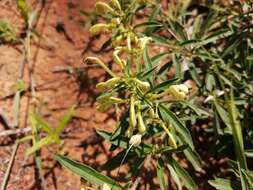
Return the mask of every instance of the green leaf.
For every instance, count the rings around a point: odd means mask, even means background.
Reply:
[[[171,21],[170,24],[171,29],[175,35],[176,39],[180,42],[182,42],[187,40],[187,36],[184,30],[184,29],[178,22],[174,21],[175,22]]]
[[[151,14],[149,18],[149,22],[153,22],[157,19],[156,18],[159,14],[161,9],[161,5],[159,4],[157,4],[155,8],[154,8],[152,13]],[[154,29],[156,28],[151,28],[149,27],[145,29],[144,33],[148,36],[153,32],[154,32]]]
[[[27,155],[29,155],[35,152],[45,146],[50,144],[55,140],[50,136],[46,136],[48,137],[45,137],[39,140],[39,141],[34,144],[33,145],[31,148],[27,149],[26,154]]]
[[[165,179],[166,173],[165,175],[163,165],[162,161],[163,163],[162,159],[158,159],[157,164],[157,175],[161,190],[166,190],[168,189],[166,183],[165,184]]]
[[[186,127],[174,113],[168,109],[163,105],[159,105],[159,110],[164,121],[165,120],[167,122],[171,122],[177,132],[181,134],[185,142],[194,150],[194,147],[191,136],[189,131]]]
[[[178,175],[174,169],[171,165],[167,164],[167,166],[170,172],[170,174],[172,178],[176,184],[178,188],[178,190],[182,190],[182,185],[180,181],[180,179]]]
[[[26,23],[28,22],[29,10],[25,0],[17,0],[17,5],[20,11],[22,16]]]
[[[170,55],[170,53],[168,52],[164,52],[160,53],[152,57],[151,60],[152,65],[154,65],[158,62]]]
[[[209,14],[208,14],[206,19],[202,22],[201,26],[201,30],[199,32],[199,36],[201,37],[206,35],[211,28],[212,25],[217,22],[218,15],[214,11],[210,11]]]
[[[71,119],[74,113],[74,106],[72,106],[63,117],[63,118],[58,125],[55,131],[57,135],[58,134],[59,135],[67,124]]]
[[[160,78],[164,77],[162,76],[166,76],[166,75],[171,67],[172,67],[172,64],[171,63],[167,63],[165,64],[161,67],[157,73],[157,74],[159,77]]]
[[[236,181],[233,181],[233,182],[227,179],[219,178],[214,179],[216,180],[210,180],[208,181],[211,186],[212,186],[218,190],[241,190],[240,183]]]
[[[114,145],[121,147],[125,149],[127,148],[129,143],[128,144],[128,140],[127,138],[123,138],[117,137],[117,138],[112,140],[111,137],[112,134],[108,132],[101,130],[96,130],[97,134],[98,134],[105,139],[108,140]]]
[[[51,136],[54,132],[55,131],[51,128],[49,126],[42,118],[34,113],[30,113],[29,115],[29,119],[34,132],[35,129],[35,131],[41,129],[48,133],[49,134],[51,134]]]
[[[153,68],[153,66],[151,60],[149,56],[148,48],[146,47],[144,50],[144,56],[143,54],[144,62],[145,64],[147,69],[149,70]],[[153,85],[153,74],[151,74],[149,78],[152,82]]]
[[[179,63],[179,59],[178,55],[177,55],[173,53],[172,56],[172,62],[174,67],[176,71],[175,77],[179,79],[181,82],[183,79],[183,75],[184,73],[182,71],[182,65],[180,61]]]
[[[157,35],[150,35],[151,38],[152,36],[152,40],[156,43],[162,45],[166,45],[171,46],[171,45],[167,38],[162,37]]]
[[[189,70],[193,80],[195,81],[199,88],[202,84],[202,82],[200,81],[202,81],[197,71],[197,69],[194,64],[195,63],[189,62]]]
[[[231,127],[228,113],[227,113],[223,107],[219,105],[219,104],[215,99],[214,104],[216,109],[220,117],[226,126],[231,130]]]
[[[163,82],[152,88],[149,92],[153,93],[156,92],[162,91],[165,90],[170,86],[176,83],[177,81],[178,83],[178,78],[174,78]]]
[[[174,169],[181,180],[187,188],[187,189],[192,190],[197,190],[198,188],[197,186],[191,177],[186,170],[179,165],[178,162],[173,159],[171,160],[171,164]]]
[[[209,73],[206,74],[205,82],[206,86],[205,84],[207,90],[211,92],[215,87],[216,85],[216,81],[214,75],[213,75]]]
[[[241,168],[243,169],[247,169],[247,164],[244,152],[244,145],[242,133],[242,128],[240,124],[240,119],[238,113],[237,107],[235,106],[234,99],[233,91],[231,88],[230,93],[231,91],[230,98],[230,102],[227,102],[229,111],[229,117],[232,129],[232,132],[235,146],[236,156],[237,154],[237,159]]]
[[[189,147],[183,150],[183,151],[187,159],[187,161],[188,159],[196,171],[200,171],[202,170],[201,167],[201,159],[197,152],[193,150]],[[186,142],[182,137],[181,135],[178,136],[178,140],[180,144],[181,145],[185,145],[186,143]]]
[[[16,39],[16,34],[11,24],[7,21],[3,19],[0,19],[0,42],[5,42],[9,43],[10,42],[14,42]],[[21,88],[16,88],[16,90],[20,90],[25,86],[21,86]]]
[[[124,134],[127,129],[129,125],[128,121],[127,120],[129,116],[129,112],[126,112],[123,116],[121,120],[119,125],[115,131],[111,136],[110,140],[114,140],[119,136],[121,135],[119,134]]]
[[[237,36],[233,38],[232,39],[232,40],[228,42],[227,47],[226,46],[221,56],[223,58],[225,57],[232,52],[233,54],[233,52],[236,48],[242,41],[242,36]]]
[[[111,187],[112,190],[122,190],[122,187],[119,185],[112,179],[108,177],[103,175],[97,171],[90,167],[86,165],[70,159],[61,155],[56,155],[55,158],[59,163],[74,173],[88,181],[92,183],[94,183],[99,186],[102,187],[104,183]]]
[[[30,112],[28,116],[32,131],[32,135],[33,134],[37,133],[37,121],[35,117],[35,114],[32,112]]]
[[[196,104],[197,103],[192,103],[189,101],[180,101],[181,104],[184,105],[188,106],[190,108],[199,116],[203,115],[210,116],[210,114],[206,111],[203,109],[199,108]]]
[[[218,40],[229,36],[233,34],[233,32],[226,29],[222,29],[220,30],[215,32],[201,41],[200,43],[199,41],[199,45],[203,45],[202,46],[210,43],[214,43]]]
[[[155,21],[151,22],[153,21],[149,22],[146,22],[138,24],[134,26],[134,29],[146,27],[147,29],[147,27],[150,28],[155,28],[159,27],[159,28],[164,26],[162,24],[158,22],[153,22]]]
[[[157,67],[154,67],[144,72],[138,74],[137,77],[142,80],[146,80],[148,78],[152,77],[153,74]]]
[[[196,39],[199,38],[199,33],[201,30],[201,26],[203,22],[203,17],[202,15],[198,15],[196,19],[195,20],[194,24],[193,24],[192,39]]]
[[[243,168],[242,172],[245,177],[245,178],[247,181],[247,182],[252,190],[253,186],[253,172],[250,170],[244,170]]]
[[[169,146],[165,146],[161,148],[157,151],[158,154],[162,153],[163,155],[164,153],[169,154],[174,153],[181,152],[187,148],[189,146],[185,144],[181,146],[180,146],[175,149]]]

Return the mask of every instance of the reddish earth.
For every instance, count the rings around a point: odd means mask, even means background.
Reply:
[[[115,115],[113,111],[106,113],[101,113],[96,110],[95,105],[95,99],[98,93],[95,89],[95,84],[105,78],[105,73],[101,69],[93,67],[85,67],[83,63],[83,57],[90,55],[94,55],[99,48],[103,39],[91,39],[87,27],[82,26],[81,21],[87,24],[89,20],[80,14],[81,9],[90,13],[94,8],[94,1],[86,0],[79,1],[75,0],[55,0],[53,1],[47,1],[41,10],[36,28],[41,37],[35,37],[31,47],[32,51],[31,63],[33,64],[33,71],[32,75],[35,85],[37,101],[35,102],[40,108],[42,115],[50,125],[55,126],[64,113],[73,105],[77,105],[74,116],[70,124],[66,128],[62,136],[64,145],[61,150],[67,154],[72,158],[86,163],[95,168],[102,170],[101,166],[112,154],[108,153],[109,145],[107,142],[103,142],[94,134],[94,129],[99,129],[112,130],[115,125]],[[18,43],[13,45],[0,45],[0,111],[1,121],[6,119],[7,124],[11,124],[13,120],[12,115],[13,97],[14,93],[13,86],[16,82],[19,68],[23,57],[23,48],[22,44]],[[24,152],[31,145],[28,143],[23,143],[19,148],[16,156],[15,161],[8,184],[8,190],[23,189],[41,189],[36,172],[33,157],[24,157]],[[54,146],[48,149],[42,149],[41,155],[43,160],[43,173],[46,180],[46,186],[51,190],[80,189],[82,185],[79,178],[68,171],[60,167],[53,159]],[[16,6],[12,1],[5,0],[0,2],[0,19],[6,19],[10,21],[18,35],[21,35],[24,24],[21,19]],[[0,137],[0,183],[1,183],[7,167],[15,140],[15,135],[10,137]],[[19,127],[22,128],[29,126],[26,118],[29,111],[29,102],[35,103],[31,101],[31,93],[27,90],[22,96],[21,100],[20,121]],[[204,150],[205,164],[206,171],[210,168],[220,169],[214,172],[222,175],[223,160],[217,161],[209,156],[209,153]],[[205,178],[210,175],[208,171],[203,174],[194,174],[202,189],[209,189],[206,185]],[[24,80],[29,90],[29,78],[28,65],[25,65]],[[98,54],[106,61],[110,61],[110,56],[102,52]],[[207,137],[198,140],[200,144],[213,142]],[[1,122],[0,132],[9,128]],[[196,127],[196,137],[203,129]],[[106,174],[115,174],[115,172],[105,171]]]
[[[84,145],[85,138],[88,144],[93,142],[96,137],[93,131],[94,128],[112,129],[115,123],[114,117],[109,114],[100,113],[96,110],[94,101],[97,95],[94,84],[99,80],[103,79],[105,73],[98,68],[84,68],[83,61],[83,57],[94,54],[92,51],[99,47],[99,44],[91,40],[87,28],[83,27],[80,22],[86,22],[87,18],[81,16],[80,11],[84,11],[91,12],[94,8],[94,1],[70,1],[59,0],[55,1],[47,1],[41,11],[36,29],[41,36],[41,39],[36,37],[31,47],[32,51],[33,79],[36,85],[36,93],[42,114],[49,124],[54,126],[67,110],[73,105],[77,105],[72,122],[67,126],[63,135],[64,143],[64,152],[68,154],[71,158],[89,163],[95,166],[97,162],[106,161],[106,156],[102,147],[95,145]],[[7,121],[11,124],[12,119],[13,94],[14,94],[13,86],[16,82],[18,73],[19,66],[22,61],[23,53],[22,44],[14,45],[0,45],[0,88],[1,86],[0,97],[1,117],[5,117]],[[23,143],[19,148],[11,174],[7,189],[39,189],[38,184],[35,174],[34,161],[32,157],[25,158],[24,153],[25,149],[31,145],[28,143]],[[42,151],[43,165],[43,171],[45,176],[48,189],[80,189],[80,179],[67,171],[60,168],[52,158],[52,154],[43,149]],[[15,4],[10,1],[0,1],[0,19],[6,19],[12,24],[18,34],[20,34],[24,25]],[[9,137],[0,137],[0,183],[1,183],[9,160],[14,142],[14,139]],[[28,105],[31,95],[27,90],[21,98],[20,125],[21,129],[27,125],[26,117],[29,109]],[[25,64],[24,80],[29,88],[28,66]],[[7,129],[2,124],[0,131]],[[68,68],[73,69],[73,73],[68,72]]]

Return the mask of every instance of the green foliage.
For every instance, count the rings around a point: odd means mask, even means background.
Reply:
[[[21,15],[26,23],[28,23],[29,15],[29,9],[27,5],[26,0],[16,0],[18,9],[20,10]]]
[[[59,123],[56,128],[50,127],[40,116],[36,114],[31,112],[29,115],[30,124],[32,129],[32,134],[19,139],[19,143],[28,140],[32,140],[33,145],[32,146],[32,147],[26,150],[26,155],[28,155],[32,154],[41,149],[41,148],[49,145],[55,143],[59,144],[60,142],[60,135],[67,123],[70,121],[74,111],[74,107],[72,107],[63,117],[63,118]],[[41,138],[37,136],[42,132],[46,132],[46,136]]]
[[[1,18],[0,23],[0,44],[1,42],[5,43],[10,42],[14,42],[16,39],[16,35],[14,31],[12,25],[11,27],[10,23],[5,20],[2,20]]]
[[[69,170],[85,179],[98,185],[102,187],[105,183],[106,184],[114,190],[123,190],[123,188],[115,182],[115,181],[108,177],[103,175],[90,167],[84,164],[79,163],[69,159],[65,157],[60,155],[56,155],[55,159],[61,164],[65,167],[69,169]]]

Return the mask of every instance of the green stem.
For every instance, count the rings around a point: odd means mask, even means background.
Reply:
[[[239,164],[239,171],[241,175],[240,179],[241,179],[242,190],[248,190],[249,188],[247,183],[246,182],[245,178],[241,172],[241,169],[243,169],[247,170],[248,167],[247,166],[246,158],[244,152],[244,146],[243,139],[240,122],[238,116],[237,111],[235,106],[234,101],[233,89],[231,87],[230,99],[227,94],[224,83],[220,77],[221,74],[218,69],[217,64],[214,69],[218,77],[218,79],[223,91],[226,93],[224,95],[225,99],[225,103],[227,107],[228,111],[229,119],[231,124],[233,140],[234,142],[235,151],[237,160]]]

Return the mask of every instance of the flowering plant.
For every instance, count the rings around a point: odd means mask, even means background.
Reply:
[[[231,7],[225,8],[219,3],[204,2],[195,4],[189,0],[169,3],[169,9],[164,9],[159,2],[148,0],[112,0],[108,3],[102,2],[96,2],[96,10],[105,22],[93,25],[90,29],[90,33],[94,36],[105,34],[111,37],[102,45],[102,49],[111,46],[112,52],[113,64],[119,71],[110,69],[102,60],[96,57],[85,57],[85,64],[98,64],[109,74],[110,79],[97,84],[97,88],[103,93],[97,99],[99,111],[106,111],[110,106],[122,107],[121,119],[113,133],[102,131],[97,131],[98,134],[112,143],[111,151],[120,148],[119,153],[105,164],[110,169],[120,168],[123,163],[135,161],[125,178],[126,182],[123,187],[110,178],[102,175],[85,165],[80,164],[59,155],[56,158],[59,162],[82,177],[106,189],[134,189],[139,183],[145,187],[146,183],[139,181],[139,177],[145,177],[140,171],[145,169],[145,161],[155,163],[156,176],[161,190],[168,189],[168,175],[172,178],[177,189],[182,189],[183,186],[191,190],[199,189],[197,185],[188,173],[179,163],[177,155],[183,153],[196,171],[202,173],[200,158],[195,150],[190,128],[197,120],[204,119],[212,124],[222,138],[227,134],[231,134],[234,141],[238,166],[233,165],[236,174],[241,174],[239,183],[243,189],[248,189],[250,185],[252,174],[247,168],[243,144],[242,134],[237,107],[234,96],[241,98],[249,97],[246,101],[248,106],[253,96],[248,94],[252,91],[252,66],[252,61],[250,57],[252,42],[249,37],[252,33],[252,12],[250,3],[242,1],[235,3],[231,3]],[[233,189],[229,181],[217,179],[209,181],[211,185],[220,190],[224,183]],[[235,59],[231,59],[230,55],[234,47],[236,51]],[[243,84],[245,90],[239,91],[234,87]],[[175,69],[175,76],[168,76],[168,72]],[[246,107],[244,114],[247,118],[250,107]],[[245,51],[238,47],[244,44],[248,47]],[[142,17],[145,21],[138,24],[138,17]],[[239,61],[244,60],[242,67],[234,61]],[[243,76],[237,73],[236,69],[240,70],[245,74]],[[204,14],[200,14],[203,7],[207,10]],[[206,110],[200,107],[199,103],[206,106]],[[157,49],[161,52],[151,56]],[[243,59],[243,55],[249,56],[247,59]]]

